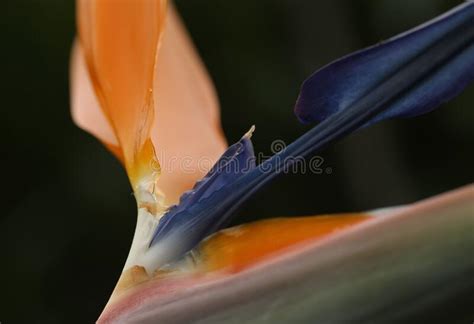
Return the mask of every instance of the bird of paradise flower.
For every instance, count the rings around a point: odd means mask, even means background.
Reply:
[[[304,82],[294,111],[301,122],[321,122],[273,157],[256,166],[251,139],[254,127],[235,144],[228,147],[220,129],[217,100],[211,83],[175,10],[163,0],[77,0],[79,41],[74,46],[72,62],[72,111],[76,123],[100,139],[124,164],[137,199],[138,219],[132,246],[121,277],[99,321],[103,323],[240,322],[390,322],[407,320],[472,287],[472,278],[467,274],[474,269],[472,258],[467,257],[473,246],[474,188],[470,186],[414,205],[381,211],[313,217],[279,218],[224,229],[235,210],[264,185],[289,168],[296,159],[310,156],[356,130],[390,118],[414,116],[429,112],[459,94],[474,78],[474,4],[470,1],[427,23],[382,43],[347,56],[317,71]],[[189,157],[193,167],[203,155],[215,163],[209,171],[195,167],[192,173],[162,167],[168,157],[178,158]],[[439,282],[450,282],[450,288],[439,289]],[[428,293],[430,298],[418,299]]]

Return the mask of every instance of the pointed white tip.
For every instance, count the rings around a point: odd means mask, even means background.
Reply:
[[[252,125],[248,132],[244,134],[243,138],[247,138],[250,139],[252,137],[253,133],[254,132],[256,128],[255,125]]]

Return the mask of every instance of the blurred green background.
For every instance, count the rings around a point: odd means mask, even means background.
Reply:
[[[2,0],[2,90],[1,165],[3,172],[0,227],[1,252],[0,323],[91,323],[97,318],[114,286],[125,260],[135,225],[135,204],[125,173],[119,164],[96,140],[73,125],[69,114],[68,63],[71,44],[75,33],[73,0]],[[258,127],[254,137],[256,151],[269,154],[272,141],[279,139],[289,143],[307,130],[308,126],[299,125],[292,110],[301,83],[311,72],[338,57],[396,34],[444,11],[461,2],[444,0],[258,0],[178,0],[177,5],[216,84],[222,106],[222,122],[229,142],[236,141],[253,123]],[[459,97],[436,112],[411,120],[390,121],[354,134],[320,155],[325,159],[323,169],[330,168],[331,173],[282,176],[257,195],[236,215],[235,223],[266,217],[363,210],[411,202],[473,182],[474,90],[472,86]]]

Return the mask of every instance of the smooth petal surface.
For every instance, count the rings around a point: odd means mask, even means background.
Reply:
[[[197,180],[202,178],[224,151],[227,145],[220,126],[219,106],[213,85],[188,35],[173,7],[169,7],[162,43],[159,47],[153,86],[154,90],[155,112],[150,135],[161,167],[161,175],[158,181],[158,189],[164,193],[167,204],[176,203],[183,192],[190,189]],[[111,124],[100,106],[88,71],[80,44],[76,43],[73,49],[71,64],[71,104],[73,118],[78,125],[95,136],[121,158],[121,149]]]
[[[354,53],[332,63],[316,72],[304,82],[294,111],[299,119],[305,122],[321,121],[338,112],[351,108],[361,102],[370,101],[373,106],[380,104],[385,107],[365,125],[369,125],[386,118],[416,116],[430,111],[459,94],[474,78],[474,3],[470,1],[459,6],[439,17],[416,28],[372,47]],[[410,85],[403,85],[403,81],[410,81]],[[398,87],[397,91],[393,91],[394,86]]]
[[[165,192],[167,203],[176,203],[183,192],[190,189],[196,181],[202,179],[225,150],[227,146],[220,124],[219,106],[215,90],[203,64],[200,59],[179,17],[173,8],[170,8],[162,46],[159,52],[155,77],[155,95],[156,111],[154,124],[152,130],[152,138],[161,167],[161,175],[158,181],[158,187]]]
[[[439,314],[445,301],[472,293],[474,286],[472,274],[474,270],[474,260],[468,257],[474,248],[474,185],[403,208],[371,221],[360,224],[322,240],[273,258],[245,271],[230,275],[223,273],[200,275],[185,275],[158,279],[137,287],[122,298],[107,307],[99,319],[99,323],[280,323],[298,322],[343,323],[347,322],[368,323],[405,322],[427,314]]]
[[[71,79],[71,111],[74,122],[80,127],[90,133],[103,142],[118,147],[119,144],[111,125],[101,108],[94,90],[85,61],[84,54],[79,43],[76,41],[73,46],[71,57],[71,69],[70,73]]]

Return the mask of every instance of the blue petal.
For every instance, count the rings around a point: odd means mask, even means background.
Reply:
[[[367,122],[365,126],[372,124],[381,120],[396,117],[410,117],[426,113],[459,94],[474,78],[473,50],[474,2],[468,2],[433,20],[387,41],[345,57],[319,70],[304,82],[295,109],[296,116],[303,122],[321,121],[342,110],[351,108],[366,97],[377,95],[380,100],[388,95],[393,97],[384,104],[384,109]],[[391,79],[403,73],[405,79],[411,83],[409,89],[393,93],[393,87],[386,86],[384,91],[374,92],[374,89],[382,87]],[[407,65],[411,70],[407,71]]]
[[[196,204],[212,195],[216,191],[220,190],[223,186],[232,182],[256,167],[256,160],[253,147],[251,140],[251,136],[254,130],[254,126],[239,141],[228,148],[208,173],[201,181],[197,182],[193,189],[183,194],[178,205],[171,207],[160,221],[150,245],[154,244],[157,238],[166,237],[169,231],[178,227],[180,222],[180,214],[194,204]],[[202,238],[200,236],[196,243]]]
[[[150,246],[165,240],[179,245],[173,247],[176,259],[189,250],[205,237],[227,224],[236,209],[259,189],[300,159],[320,151],[341,138],[360,128],[384,119],[397,116],[404,117],[413,116],[430,111],[456,95],[474,79],[474,2],[469,2],[422,26],[389,41],[339,60],[316,73],[305,82],[298,100],[296,110],[300,118],[306,121],[323,121],[280,152],[256,167],[245,168],[243,172],[224,174],[216,167],[192,192],[184,195],[179,205],[168,212],[161,220]],[[232,145],[223,156],[229,156],[240,165],[249,157],[253,157],[250,140],[245,137],[239,143],[245,148],[238,154]]]

